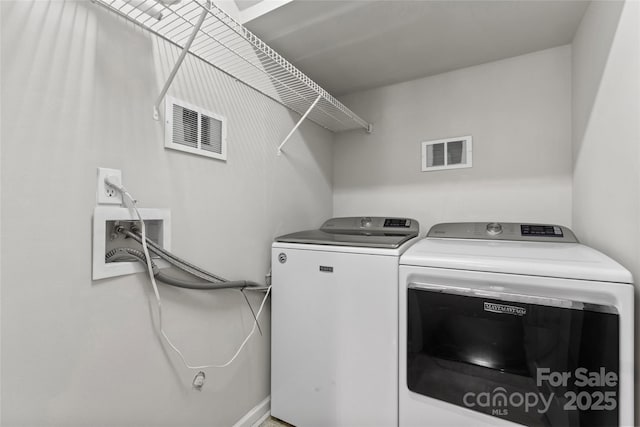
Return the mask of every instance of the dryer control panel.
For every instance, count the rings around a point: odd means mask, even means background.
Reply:
[[[518,223],[506,223],[492,222],[486,223],[471,222],[467,223],[443,223],[432,226],[426,237],[437,238],[474,239],[520,241],[539,241],[565,243],[579,243],[573,232],[568,228],[560,225],[544,224]]]

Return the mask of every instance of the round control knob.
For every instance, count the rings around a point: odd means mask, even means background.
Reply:
[[[370,217],[365,217],[361,218],[361,226],[364,227],[370,227],[372,224],[372,218]]]
[[[486,229],[488,234],[494,236],[499,234],[503,232],[501,224],[494,222],[492,223],[487,224]]]

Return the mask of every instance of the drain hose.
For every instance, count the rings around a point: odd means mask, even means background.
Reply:
[[[192,275],[200,278],[208,282],[227,282],[228,280],[209,272],[186,261],[167,251],[159,245],[147,237],[146,241],[149,251],[153,253],[174,266]],[[133,239],[142,245],[142,236],[137,232],[128,230],[121,226],[119,226],[115,230]],[[261,286],[254,283],[252,286]]]
[[[152,260],[151,262],[153,274],[156,279],[168,285],[182,288],[202,290],[227,289],[232,288],[262,287],[262,285],[249,281],[231,281],[221,280],[215,282],[207,281],[194,281],[176,278],[162,272]],[[130,248],[117,248],[108,252],[105,257],[106,263],[134,258],[138,261],[146,265],[146,258],[143,252]]]

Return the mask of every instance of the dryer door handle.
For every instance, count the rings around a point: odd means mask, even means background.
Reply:
[[[547,306],[579,310],[585,310],[619,315],[617,308],[612,305],[595,304],[586,302],[553,297],[515,293],[508,290],[500,291],[462,287],[413,282],[408,285],[408,289],[436,292],[480,298],[488,298],[505,302]]]

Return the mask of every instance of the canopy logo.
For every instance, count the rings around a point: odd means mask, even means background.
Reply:
[[[526,308],[522,307],[506,305],[498,304],[484,301],[484,310],[490,312],[502,314],[510,314],[514,315],[523,316],[527,313]]]
[[[509,392],[503,387],[496,387],[493,391],[467,392],[462,397],[462,403],[469,408],[482,408],[476,409],[494,416],[508,417],[511,411],[523,411],[527,413],[534,411],[540,414],[546,414],[552,405],[556,408],[561,408],[565,411],[614,411],[618,408],[617,391],[613,388],[618,386],[618,373],[614,371],[607,371],[605,367],[600,367],[598,371],[591,371],[581,366],[573,371],[553,371],[549,368],[537,368],[536,383],[538,390],[548,390],[544,393],[532,391],[526,392]],[[562,393],[567,387],[572,389]]]
[[[497,387],[491,392],[480,392],[482,393],[467,392],[463,397],[463,402],[466,407],[472,408],[477,407],[490,409],[493,416],[505,416],[509,415],[509,408],[523,408],[526,413],[534,409],[541,414],[546,413],[549,409],[554,397],[553,392],[549,397],[541,393],[529,392],[524,393],[520,392],[507,393],[506,389],[502,387]]]

